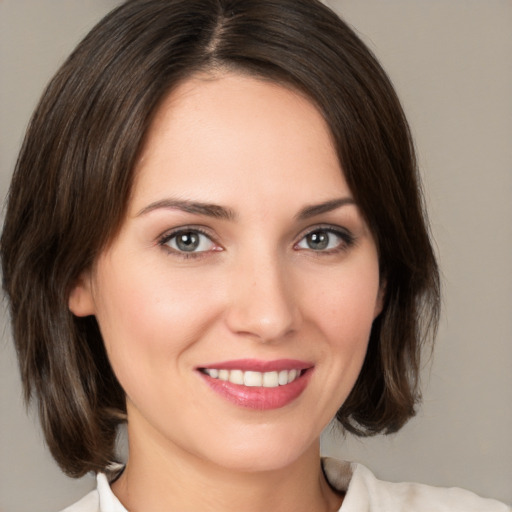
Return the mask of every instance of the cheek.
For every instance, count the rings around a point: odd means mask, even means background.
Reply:
[[[322,347],[321,368],[324,379],[323,386],[326,392],[325,397],[326,418],[330,419],[346,399],[358,377],[366,355],[369,338],[379,299],[379,274],[377,264],[372,264],[342,268],[335,278],[326,279],[309,302],[309,314],[311,319],[315,319],[315,326],[321,330],[321,337],[324,341]]]
[[[141,272],[132,272],[129,279],[125,278],[125,271],[118,268],[105,271],[98,281],[102,283],[101,288],[97,290],[96,315],[113,369],[126,392],[134,383],[143,385],[149,375],[164,367],[175,371],[179,370],[180,355],[198,339],[215,317],[219,306],[214,294],[215,286],[203,280],[200,288],[197,276],[174,274],[172,279],[164,272],[155,272],[154,266],[151,271]],[[205,295],[210,297],[205,301]]]
[[[317,323],[324,331],[328,339],[334,344],[344,346],[353,344],[366,345],[374,319],[379,309],[379,273],[376,264],[366,265],[342,268],[338,273],[327,275],[323,278],[323,283],[317,283],[316,291],[313,295],[309,294],[308,303],[309,314],[316,319]]]

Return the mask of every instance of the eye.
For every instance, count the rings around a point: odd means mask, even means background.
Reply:
[[[344,230],[331,228],[317,228],[305,235],[296,245],[297,248],[310,250],[320,252],[335,252],[347,248],[353,244],[354,240],[353,236]]]
[[[166,235],[160,240],[159,245],[166,246],[176,252],[186,254],[200,253],[204,252],[217,250],[218,246],[213,242],[209,236],[197,229],[183,229]]]

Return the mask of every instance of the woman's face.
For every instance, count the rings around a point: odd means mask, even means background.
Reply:
[[[321,432],[351,391],[362,365],[373,320],[382,308],[376,245],[344,179],[327,126],[318,110],[308,100],[284,87],[249,77],[229,73],[215,76],[198,76],[183,83],[163,103],[154,121],[136,170],[136,178],[126,218],[118,235],[72,292],[69,306],[76,315],[96,315],[112,366],[127,396],[129,431],[132,446],[156,447],[244,471],[282,468],[316,447]]]

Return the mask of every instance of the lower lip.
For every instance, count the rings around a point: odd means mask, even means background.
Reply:
[[[202,372],[200,374],[211,389],[229,401],[241,407],[258,410],[268,410],[281,408],[289,404],[298,398],[305,389],[309,381],[309,377],[312,372],[312,368],[304,371],[300,377],[288,384],[271,388],[261,387],[250,387],[234,384],[230,382],[212,378]]]

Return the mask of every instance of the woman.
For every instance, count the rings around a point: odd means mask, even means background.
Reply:
[[[422,211],[409,132],[400,105],[383,71],[355,35],[323,5],[310,1],[149,1],[127,2],[97,26],[79,46],[49,86],[31,124],[13,180],[2,242],[3,283],[11,302],[13,325],[27,396],[36,395],[48,446],[64,471],[73,476],[99,471],[98,489],[69,510],[163,510],[234,509],[361,510],[365,501],[375,510],[418,510],[435,506],[505,510],[504,506],[461,491],[445,491],[413,485],[403,487],[379,482],[363,468],[332,461],[320,462],[318,448],[320,432],[335,414],[344,429],[362,435],[397,431],[415,412],[420,345],[436,327],[439,279]],[[127,421],[131,454],[124,470],[115,464],[114,440],[119,423]]]

